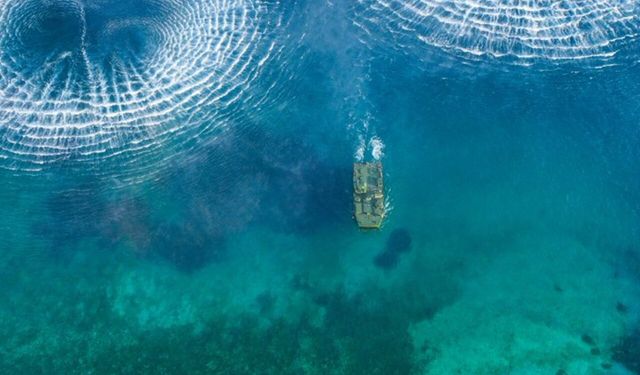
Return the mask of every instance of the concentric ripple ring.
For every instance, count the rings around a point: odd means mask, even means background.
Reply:
[[[267,62],[277,55],[280,47],[277,32],[283,21],[278,2],[257,0],[137,0],[0,0],[0,167],[16,170],[40,170],[61,160],[96,162],[111,158],[133,159],[157,149],[165,143],[186,142],[207,131],[223,127],[224,120],[237,106],[257,100],[249,89],[259,76]]]
[[[420,44],[441,49],[456,55],[473,59],[488,58],[528,65],[541,61],[559,63],[578,60],[596,61],[598,65],[609,64],[621,50],[637,41],[640,25],[635,2],[619,0],[360,0],[356,8],[355,23],[369,34],[377,35],[376,30],[393,36],[396,45],[406,46],[412,39]]]

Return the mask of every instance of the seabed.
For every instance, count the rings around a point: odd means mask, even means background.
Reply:
[[[0,0],[0,374],[177,374],[434,375],[471,374],[640,375],[640,136],[638,114],[640,99],[640,21],[635,4],[615,1],[409,0],[310,1],[224,0],[114,0],[88,1]]]

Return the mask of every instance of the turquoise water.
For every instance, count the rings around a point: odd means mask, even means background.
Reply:
[[[640,94],[636,35],[640,27],[635,3],[605,1],[549,3],[489,2],[372,1],[297,2],[192,0],[8,1],[0,2],[0,276],[0,374],[640,374],[640,136],[637,116]],[[389,215],[381,231],[359,231],[352,217],[352,163],[359,158],[383,160]]]

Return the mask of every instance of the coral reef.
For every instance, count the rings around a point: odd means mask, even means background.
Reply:
[[[616,301],[623,296],[640,295],[638,286],[615,277],[611,266],[596,252],[570,239],[534,237],[522,238],[498,258],[490,261],[482,273],[467,282],[458,301],[438,312],[433,319],[417,324],[411,329],[417,354],[427,362],[427,374],[469,373],[480,374],[554,372],[559,368],[569,373],[600,373],[607,367],[612,367],[610,349],[624,333],[625,326],[633,322],[616,310]],[[561,293],[554,287],[554,283],[564,286]],[[573,277],[576,273],[581,275],[580,280]]]
[[[640,331],[636,330],[628,334],[616,345],[612,349],[612,358],[621,364],[630,371],[636,374],[640,374]]]

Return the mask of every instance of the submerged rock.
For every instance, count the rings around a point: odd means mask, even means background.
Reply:
[[[627,313],[628,309],[628,308],[625,304],[621,302],[617,302],[616,305],[616,309],[619,313],[623,314]]]
[[[593,338],[589,335],[588,334],[584,334],[581,336],[581,340],[586,344],[590,346],[595,346],[595,342]]]
[[[402,254],[406,252],[410,251],[412,239],[408,231],[401,228],[393,231],[390,235],[386,243],[385,249],[374,258],[374,264],[379,268],[386,270],[392,269],[396,267]]]

